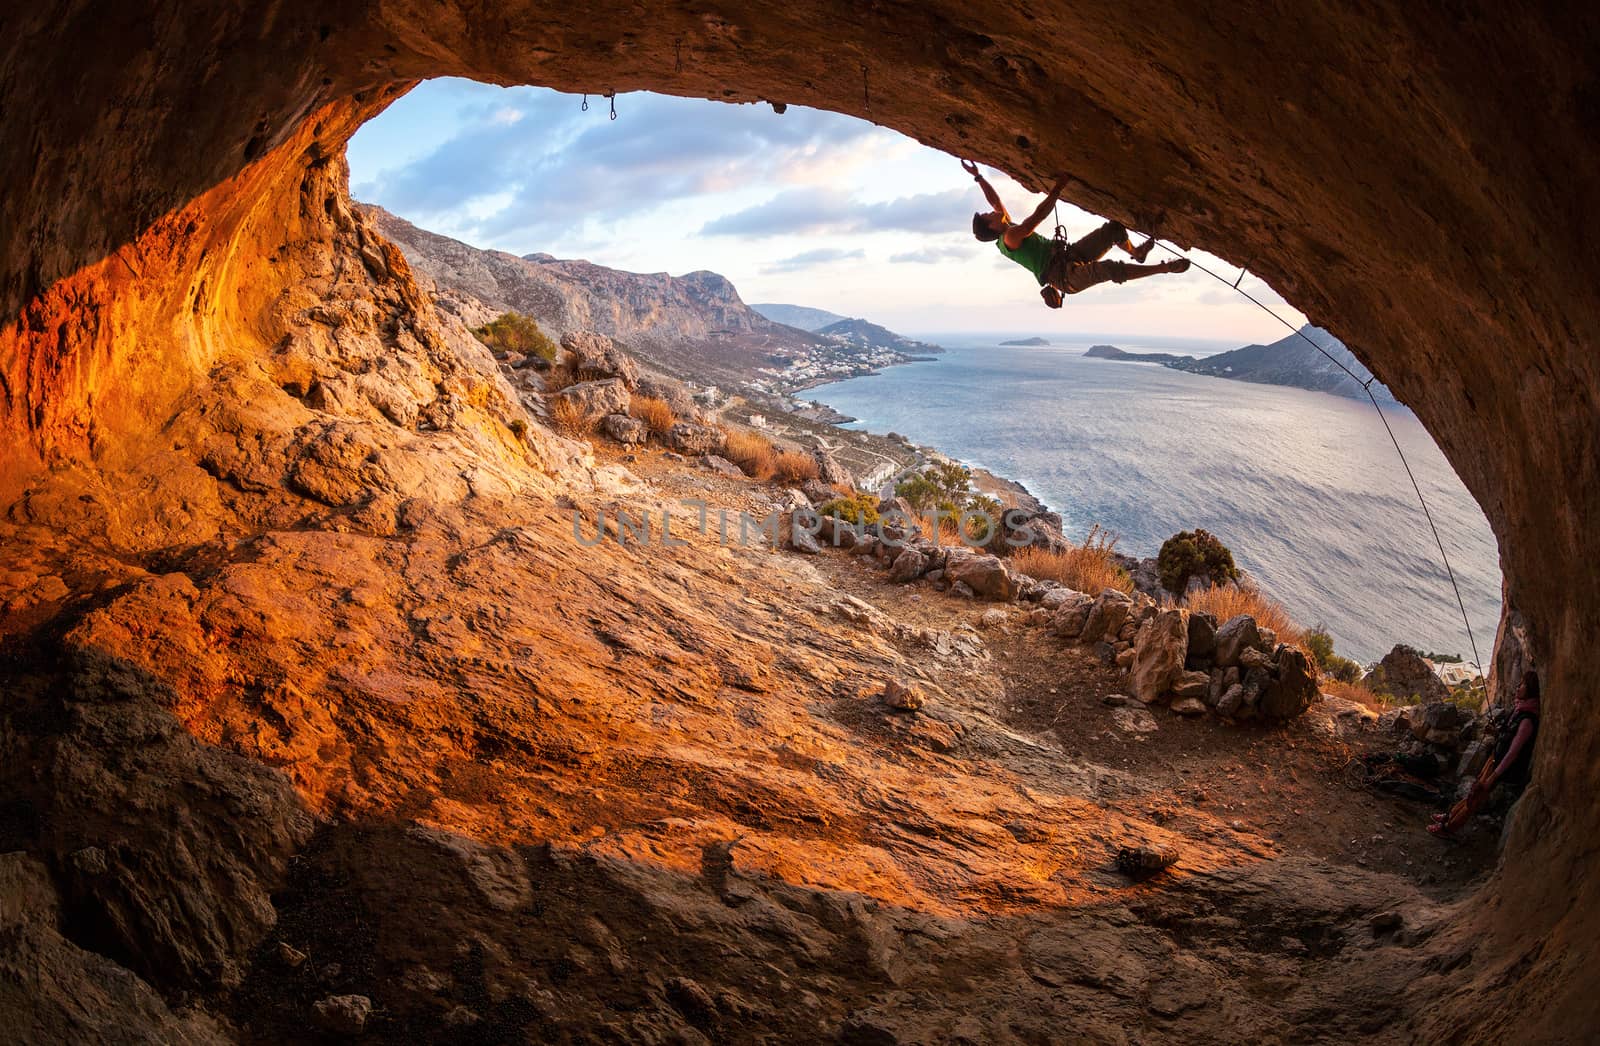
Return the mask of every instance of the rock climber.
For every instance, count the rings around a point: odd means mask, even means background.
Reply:
[[[981,242],[995,242],[1001,254],[1032,272],[1041,287],[1041,295],[1049,307],[1061,308],[1063,294],[1075,294],[1106,281],[1118,283],[1163,273],[1183,273],[1191,266],[1187,258],[1149,265],[1144,264],[1155,243],[1153,236],[1137,248],[1132,245],[1127,228],[1114,220],[1072,243],[1049,240],[1035,231],[1056,205],[1067,179],[1061,175],[1044,200],[1026,220],[1014,224],[1001,199],[972,161],[960,160],[962,166],[979,185],[992,209],[974,214],[972,224],[974,236]],[[1119,247],[1139,264],[1101,260],[1112,247]]]
[[[1445,813],[1435,815],[1427,830],[1438,836],[1449,837],[1486,803],[1496,784],[1505,784],[1510,803],[1519,797],[1529,777],[1540,714],[1540,684],[1536,673],[1529,669],[1518,689],[1511,717],[1499,734],[1493,756],[1485,765],[1466,796]]]

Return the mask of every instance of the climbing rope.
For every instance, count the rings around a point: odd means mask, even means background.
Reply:
[[[1236,291],[1262,311],[1309,344],[1363,388],[1379,417],[1394,447],[1417,497],[1438,548],[1458,605],[1473,654],[1473,662],[1487,686],[1487,676],[1480,657],[1462,594],[1440,534],[1417,479],[1397,438],[1371,388],[1377,376],[1371,375],[1364,380],[1322,346],[1240,285],[1245,274],[1245,270],[1233,281],[1188,257],[1191,265]],[[1184,254],[1157,238],[1155,243],[1176,257],[1187,258]]]

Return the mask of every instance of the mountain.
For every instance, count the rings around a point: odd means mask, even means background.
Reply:
[[[920,342],[905,337],[878,325],[862,319],[842,319],[817,329],[814,333],[833,342],[859,350],[882,350],[910,354],[937,354],[944,350],[938,346]]]
[[[825,310],[803,306],[774,303],[754,303],[749,307],[772,321],[788,325],[802,330],[813,331],[848,318]]]
[[[1367,399],[1362,383],[1372,378],[1371,373],[1342,342],[1325,330],[1308,324],[1299,332],[1267,345],[1255,344],[1204,358],[1167,364],[1175,368],[1195,373],[1268,384],[1291,386],[1358,399]],[[1393,395],[1382,383],[1373,382],[1372,391],[1381,402],[1396,403]],[[1357,376],[1357,380],[1306,341],[1308,337]]]
[[[1160,352],[1144,353],[1131,353],[1114,346],[1101,344],[1093,346],[1084,353],[1084,357],[1124,361],[1155,363],[1170,366],[1180,366],[1180,369],[1188,369],[1180,365],[1194,362],[1194,357]]]
[[[765,369],[785,367],[791,360],[832,352],[832,344],[807,332],[767,318],[744,303],[733,284],[720,274],[701,270],[681,276],[630,273],[581,260],[561,260],[547,254],[516,255],[478,248],[422,229],[378,207],[361,205],[385,236],[399,246],[415,272],[433,282],[441,306],[458,314],[474,327],[507,310],[530,315],[555,338],[573,329],[591,329],[607,334],[663,368],[698,380],[728,383],[750,380]]]
[[[1030,347],[1047,346],[1051,344],[1048,340],[1041,337],[1036,336],[1032,337],[999,342],[1001,346],[1026,346]]]

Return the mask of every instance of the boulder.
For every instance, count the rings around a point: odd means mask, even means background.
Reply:
[[[958,557],[952,556],[946,566],[946,577],[955,585],[965,585],[978,597],[991,600],[1008,601],[1016,598],[1018,587],[1001,560],[992,555],[968,555]]]
[[[927,567],[927,557],[915,548],[905,548],[892,561],[890,569],[890,580],[901,583],[912,581],[923,575]]]
[[[637,388],[639,376],[637,366],[631,358],[616,345],[610,337],[596,332],[579,330],[566,332],[559,343],[568,356],[567,361],[578,375],[587,379],[618,379],[630,390]]]
[[[1176,714],[1188,717],[1202,716],[1206,710],[1206,706],[1200,699],[1193,697],[1182,697],[1172,701],[1171,710]]]
[[[1411,735],[1419,741],[1452,750],[1458,749],[1461,729],[1468,717],[1454,703],[1439,701],[1426,704],[1415,710],[1408,719]]]
[[[818,478],[822,483],[838,487],[853,488],[855,484],[854,478],[847,468],[838,462],[830,450],[819,447],[812,452],[818,467]]]
[[[1188,655],[1191,660],[1214,657],[1217,647],[1216,636],[1218,624],[1214,615],[1204,612],[1190,614],[1188,621]]]
[[[714,426],[688,422],[680,422],[672,426],[668,432],[668,441],[671,446],[680,451],[691,454],[720,454],[724,447],[726,438],[722,430]]]
[[[1275,677],[1267,684],[1262,693],[1259,707],[1262,717],[1274,720],[1286,720],[1300,715],[1319,697],[1315,668],[1309,656],[1301,649],[1284,646],[1279,648]]]
[[[827,484],[818,479],[809,479],[804,481],[800,489],[813,504],[818,506],[838,496],[836,491]]]
[[[821,553],[821,548],[816,538],[810,531],[807,524],[816,519],[814,513],[807,510],[791,513],[783,520],[781,537],[791,550],[804,554],[813,555]]]
[[[1271,657],[1262,650],[1255,647],[1246,647],[1241,653],[1238,659],[1238,664],[1242,669],[1247,670],[1254,668],[1268,668],[1272,663]]]
[[[1211,683],[1211,677],[1207,672],[1191,671],[1180,671],[1172,688],[1175,698],[1192,698],[1203,700],[1210,689]]]
[[[1187,642],[1187,627],[1184,611],[1176,609],[1161,610],[1140,628],[1133,646],[1131,685],[1135,696],[1148,704],[1170,690],[1183,671]]]
[[[1220,626],[1215,633],[1216,650],[1215,663],[1221,667],[1239,666],[1241,657],[1245,650],[1260,647],[1260,635],[1255,620],[1247,615],[1237,615]]]
[[[1056,586],[1048,589],[1039,600],[1041,607],[1052,610],[1056,610],[1069,605],[1082,605],[1086,607],[1093,602],[1093,598],[1086,594],[1063,586]]]
[[[1132,609],[1132,599],[1125,593],[1112,589],[1105,589],[1095,600],[1089,611],[1078,640],[1085,644],[1092,644],[1108,636],[1116,637]]]
[[[714,454],[701,455],[699,462],[700,466],[721,475],[731,478],[743,478],[744,472],[730,461]]]
[[[1400,644],[1387,653],[1366,679],[1366,683],[1374,690],[1398,699],[1423,703],[1449,700],[1449,689],[1435,674],[1429,663],[1415,648]]]
[[[603,418],[600,425],[602,432],[608,437],[623,445],[633,445],[645,443],[648,436],[648,428],[644,422],[622,413],[610,413]]]
[[[1135,656],[1135,652],[1131,646],[1116,653],[1114,661],[1117,667],[1122,668],[1130,668],[1133,662]]]
[[[357,1035],[364,1031],[372,1011],[372,1002],[367,996],[351,994],[325,997],[313,1004],[313,1015],[316,1024],[327,1031],[342,1035]]]
[[[1219,715],[1231,718],[1237,716],[1243,708],[1245,695],[1243,685],[1239,683],[1233,683],[1223,694],[1217,703],[1216,710]]]
[[[1076,639],[1081,636],[1093,605],[1091,600],[1086,599],[1080,602],[1068,602],[1054,612],[1051,621],[1052,630],[1059,636],[1069,639]]]
[[[924,699],[920,690],[915,686],[896,679],[887,680],[880,698],[884,705],[895,711],[914,711],[923,707]]]
[[[627,387],[618,378],[575,383],[556,392],[553,397],[577,407],[585,420],[596,422],[608,415],[626,412],[630,402],[630,397]]]
[[[1006,611],[1000,608],[991,608],[984,611],[979,617],[978,626],[983,629],[991,629],[1003,627],[1008,622],[1008,615]]]

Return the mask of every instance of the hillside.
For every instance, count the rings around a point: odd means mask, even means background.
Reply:
[[[447,307],[475,325],[502,311],[513,310],[532,316],[556,338],[568,330],[589,329],[611,335],[664,368],[721,384],[750,380],[761,370],[827,347],[805,331],[772,321],[744,304],[732,283],[714,272],[698,271],[679,276],[629,273],[581,260],[561,260],[546,254],[516,255],[478,248],[422,229],[378,207],[361,205],[384,235],[399,245],[413,269],[433,282]]]
[[[1292,334],[1269,345],[1256,344],[1208,357],[1167,365],[1190,372],[1266,384],[1285,385],[1359,399],[1367,398],[1363,386],[1298,334]],[[1301,332],[1315,341],[1363,381],[1370,379],[1371,373],[1342,342],[1323,329],[1308,324]],[[1396,403],[1395,397],[1383,384],[1375,382],[1370,386],[1380,402]]]
[[[771,320],[808,331],[814,331],[849,318],[839,314],[820,309],[804,306],[776,303],[751,303],[750,308]]]
[[[861,350],[882,350],[910,354],[937,354],[943,351],[939,346],[921,342],[906,337],[863,319],[844,319],[818,329],[813,333],[842,345]]]

